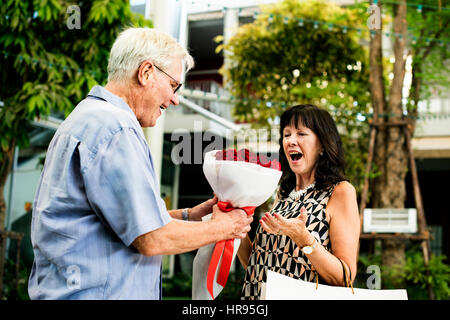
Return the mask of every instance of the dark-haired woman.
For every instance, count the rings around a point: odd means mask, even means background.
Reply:
[[[238,256],[246,271],[242,295],[242,299],[259,299],[261,291],[261,284],[266,281],[267,269],[293,278],[313,282],[317,281],[330,285],[345,286],[344,267],[350,275],[351,281],[355,279],[360,227],[359,216],[355,189],[344,176],[344,156],[340,137],[334,121],[327,111],[312,105],[298,105],[285,110],[280,119],[280,150],[279,155],[283,173],[273,208],[263,216],[257,229],[253,244],[248,237],[242,241],[239,249]]]

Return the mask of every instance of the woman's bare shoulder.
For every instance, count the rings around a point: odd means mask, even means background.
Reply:
[[[349,212],[348,209],[357,206],[357,202],[356,191],[355,187],[348,181],[341,181],[336,185],[330,198],[327,205],[327,211],[330,220],[336,212]]]
[[[334,189],[332,196],[332,198],[338,198],[342,199],[342,197],[350,197],[355,196],[356,198],[356,190],[355,188],[350,182],[346,181],[342,181],[338,183]]]

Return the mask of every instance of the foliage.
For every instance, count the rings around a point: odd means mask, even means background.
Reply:
[[[16,264],[12,259],[8,259],[5,264],[4,285],[4,293],[7,300],[29,300],[28,289],[28,280],[30,272],[30,267],[22,260],[20,261],[20,265],[18,277],[17,291],[16,288]]]
[[[398,277],[404,279],[410,299],[427,299],[427,284],[431,285],[435,294],[437,300],[450,300],[450,290],[449,286],[450,280],[450,265],[445,263],[446,257],[445,255],[436,255],[432,254],[428,266],[425,266],[423,256],[421,250],[414,249],[406,252],[406,262],[405,267],[401,269],[394,267],[390,270],[390,277]]]
[[[132,25],[150,26],[150,22],[131,12],[127,1],[89,1],[78,4],[81,12],[81,29],[67,29],[66,20],[70,17],[66,9],[74,3],[65,0],[61,1],[50,0],[21,1],[9,0],[0,8],[0,49],[2,62],[0,96],[5,105],[0,112],[0,135],[2,148],[6,150],[15,136],[19,145],[26,145],[28,138],[26,129],[28,120],[48,115],[53,111],[60,111],[67,115],[78,101],[84,97],[93,85],[104,82],[106,78],[106,69],[109,50],[116,36],[125,26]]]
[[[67,0],[41,0],[27,1],[7,0],[0,7],[0,58],[2,67],[0,71],[0,99],[3,103],[0,112],[0,229],[4,229],[5,205],[2,191],[11,167],[13,150],[17,147],[27,146],[29,142],[30,121],[50,115],[68,115],[77,103],[86,96],[93,85],[106,83],[108,53],[119,31],[128,26],[151,26],[151,22],[138,15],[131,12],[129,2],[120,0],[104,0],[84,1],[77,4],[80,11],[80,29],[69,29],[67,22],[74,17],[68,9],[73,3]]]
[[[382,275],[381,273],[383,289],[399,289],[394,283],[404,283],[410,300],[424,299],[428,299],[427,285],[430,284],[433,289],[435,295],[438,300],[450,299],[450,290],[449,286],[450,280],[450,266],[446,261],[447,257],[444,255],[438,255],[432,254],[428,266],[425,267],[422,251],[420,245],[414,245],[408,247],[405,253],[406,257],[405,265],[403,267],[395,266],[381,266],[381,260],[382,262],[380,248],[375,249],[375,253],[359,254],[358,273],[364,273],[368,266],[373,265],[381,267]],[[365,283],[360,283],[359,287],[366,288]]]
[[[381,263],[381,255],[369,253],[363,254],[362,252],[358,257],[358,273],[359,273],[364,270],[366,270],[368,266],[375,265],[380,265]]]
[[[299,103],[311,103],[326,108],[334,117],[340,131],[347,157],[347,174],[358,190],[362,180],[367,150],[368,127],[361,115],[368,112],[370,105],[370,95],[368,89],[368,81],[367,52],[358,42],[357,32],[349,29],[346,33],[339,29],[331,29],[319,23],[315,29],[313,22],[305,22],[300,27],[299,19],[322,21],[354,27],[364,24],[360,11],[341,8],[333,3],[322,0],[307,1],[285,0],[275,4],[262,7],[261,12],[253,23],[241,26],[227,44],[219,46],[230,60],[223,71],[225,79],[229,80],[232,94],[237,100],[234,113],[238,120],[250,122],[257,126],[263,126],[276,122],[282,112],[289,106]]]
[[[164,278],[162,284],[163,298],[170,297],[192,297],[192,276],[184,272],[177,272],[173,277],[169,278]]]
[[[162,283],[163,293],[163,299],[182,299],[186,298],[191,299],[192,295],[192,275],[184,272],[176,272],[172,278],[164,278]],[[225,288],[222,291],[216,298],[216,300],[238,300],[240,299],[244,276],[244,271],[240,264],[235,272],[230,272]]]
[[[422,79],[423,86],[421,88],[421,99],[427,101],[432,95],[443,96],[448,93],[449,88],[448,81],[450,77],[450,70],[448,61],[449,57],[447,57],[449,51],[442,47],[437,47],[433,50],[432,50],[425,60],[416,61],[416,63],[421,63],[422,67],[427,72],[421,72],[417,75]]]
[[[450,35],[450,10],[440,9],[437,5],[436,1],[428,0],[421,1],[424,7],[420,10],[409,9],[407,14],[408,26],[408,31],[412,36],[409,43],[414,75],[421,82],[419,87],[417,82],[413,82],[408,103],[408,109],[415,109],[417,102],[421,100],[428,100],[433,94],[440,95],[444,94],[449,90],[448,80],[450,73],[448,61],[448,45],[444,41],[448,42]],[[419,91],[415,94],[415,90]]]
[[[367,289],[367,282],[369,278],[374,274],[372,273],[367,273],[368,267],[373,266],[381,266],[381,253],[380,255],[381,243],[376,240],[372,243],[374,244],[373,252],[367,251],[361,252],[360,250],[358,257],[357,272],[353,286],[359,288]]]
[[[245,271],[239,261],[236,266],[236,270],[234,272],[230,272],[225,288],[221,292],[216,299],[219,300],[239,300],[241,299],[243,284],[244,283]]]

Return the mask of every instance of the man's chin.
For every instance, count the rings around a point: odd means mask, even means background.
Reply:
[[[158,107],[158,111],[150,118],[144,119],[139,121],[141,127],[145,128],[152,127],[156,126],[158,120],[162,114],[162,109],[161,111]]]
[[[154,127],[156,124],[156,120],[157,119],[153,120],[154,119],[143,122],[145,121],[139,121],[140,124],[142,128],[147,128]]]

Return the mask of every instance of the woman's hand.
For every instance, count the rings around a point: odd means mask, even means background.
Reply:
[[[217,203],[218,199],[216,195],[214,193],[214,197],[190,209],[189,210],[189,220],[194,221],[201,221],[201,218],[206,215],[212,213],[213,209],[213,206]]]
[[[274,234],[283,234],[288,236],[292,239],[297,243],[303,243],[308,244],[311,240],[311,235],[306,227],[307,214],[306,210],[303,206],[300,211],[299,217],[287,219],[276,213],[273,215],[268,212],[267,211],[260,221],[262,227],[266,232]]]

